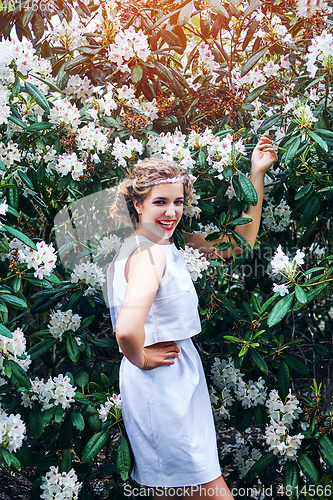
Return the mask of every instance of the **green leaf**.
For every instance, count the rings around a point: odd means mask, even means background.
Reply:
[[[260,458],[251,468],[247,473],[244,479],[244,482],[247,483],[252,481],[262,472],[274,461],[275,457],[272,450],[268,453],[267,453]]]
[[[39,357],[43,354],[48,351],[56,344],[57,340],[53,338],[48,338],[36,344],[28,350],[28,354],[30,355],[32,360],[33,360]]]
[[[80,326],[80,330],[84,330],[86,328],[94,321],[95,317],[95,315],[94,315],[87,317],[83,319]]]
[[[32,436],[36,438],[39,438],[43,432],[42,415],[40,408],[36,405],[31,409],[29,416],[29,430]]]
[[[77,430],[82,431],[84,430],[85,426],[85,422],[83,417],[81,413],[77,410],[73,410],[71,413],[71,419],[74,426]]]
[[[264,49],[261,49],[250,57],[246,62],[242,68],[241,73],[241,77],[245,76],[255,65],[265,54],[267,52],[267,48],[262,48]]]
[[[306,377],[310,377],[312,372],[310,370],[304,363],[297,358],[285,355],[284,358],[289,367],[298,373]]]
[[[59,469],[60,473],[64,473],[63,472],[67,473],[71,470],[72,464],[72,453],[70,449],[66,449],[63,453],[62,458],[60,463],[60,467]]]
[[[20,231],[6,225],[1,226],[8,232],[18,239],[31,248],[36,251],[37,251],[37,248],[35,244],[31,241],[32,240]]]
[[[318,471],[317,469],[309,457],[306,455],[300,450],[298,452],[298,461],[301,468],[303,472],[309,480],[311,485],[312,484],[317,484],[318,482]]]
[[[307,295],[305,291],[298,285],[296,285],[295,288],[295,293],[297,300],[303,304],[307,303]]]
[[[267,88],[268,84],[265,84],[261,86],[256,88],[251,92],[250,93],[245,100],[245,104],[246,102],[247,104],[252,102],[258,97],[259,97],[262,92]]]
[[[13,115],[9,115],[11,116],[8,116],[8,120],[19,126],[24,129],[28,128],[27,127],[27,124],[20,119]]]
[[[0,335],[1,335],[8,338],[13,338],[11,331],[2,324],[0,324]]]
[[[299,200],[300,199],[306,195],[311,190],[312,186],[310,183],[303,186],[299,189],[295,195],[295,201]]]
[[[27,308],[27,304],[26,301],[20,298],[13,295],[6,294],[2,294],[0,297],[2,300],[11,305],[16,309],[23,309]]]
[[[286,398],[289,392],[290,384],[290,375],[288,365],[282,360],[281,359],[279,364],[278,371],[278,382],[280,395],[283,400]]]
[[[288,494],[288,497],[297,498],[298,494],[298,490],[296,488],[298,487],[299,481],[299,476],[298,467],[296,462],[292,460],[287,460],[287,461],[284,472],[284,486],[285,490],[290,491],[291,494]]]
[[[235,342],[242,343],[243,343],[243,340],[239,338],[233,336],[225,335],[226,336],[222,336],[227,340]]]
[[[237,427],[239,431],[241,433],[245,431],[249,426],[252,420],[254,407],[251,408],[247,409],[246,409],[241,412],[238,417],[238,423]]]
[[[228,222],[226,226],[228,227],[229,226],[244,225],[249,223],[252,222],[253,219],[245,217],[241,217]]]
[[[304,208],[302,218],[302,222],[304,226],[310,226],[318,213],[321,207],[322,201],[322,199],[320,195],[318,195],[313,198],[311,198]]]
[[[309,129],[309,133],[311,137],[316,143],[320,145],[322,149],[324,149],[327,153],[328,149],[328,146],[326,142],[317,134],[314,131],[310,130]]]
[[[256,191],[253,185],[249,179],[242,172],[238,172],[238,177],[241,189],[245,199],[247,203],[254,206],[256,205],[258,200]]]
[[[26,81],[25,86],[26,90],[30,96],[34,99],[39,106],[46,111],[50,111],[50,107],[49,103],[45,97],[37,87]]]
[[[216,13],[228,19],[229,18],[229,14],[227,10],[222,6],[219,0],[207,0],[207,2],[212,8]]]
[[[198,163],[201,168],[205,168],[206,166],[206,162],[207,158],[205,152],[202,150],[200,150],[198,156]]]
[[[80,371],[75,377],[75,382],[77,385],[77,386],[82,388],[86,386],[88,384],[89,380],[89,376],[87,372],[85,371]]]
[[[131,72],[131,78],[133,82],[133,83],[137,83],[142,80],[143,75],[143,71],[140,65],[137,64],[133,66]]]
[[[56,423],[60,423],[62,421],[64,414],[63,410],[61,405],[58,405],[56,408],[55,414],[54,418]]]
[[[265,132],[266,130],[275,125],[279,122],[281,122],[281,115],[279,114],[274,114],[274,115],[267,117],[263,122],[258,129],[258,133],[261,134]]]
[[[45,130],[54,128],[55,126],[55,124],[54,123],[46,122],[39,122],[31,124],[27,129],[27,132],[33,132]]]
[[[286,152],[283,157],[284,161],[287,163],[294,158],[301,144],[301,139],[298,135],[286,144],[283,146],[286,148]]]
[[[116,462],[117,470],[120,475],[122,480],[125,481],[129,478],[129,473],[131,466],[130,453],[128,444],[126,439],[121,433],[119,440],[119,445],[117,451],[117,455]]]
[[[189,1],[180,11],[178,17],[177,23],[179,27],[186,25],[188,22],[192,14],[193,10],[193,1]]]
[[[17,170],[17,172],[23,183],[30,189],[35,190],[35,187],[29,178],[25,173],[20,170]]]
[[[260,369],[262,371],[267,375],[268,373],[268,367],[265,360],[257,350],[251,348],[250,350],[252,358],[256,364]]]
[[[285,317],[289,310],[292,304],[293,298],[293,294],[290,294],[285,296],[280,300],[276,303],[268,317],[267,324],[270,327],[274,326],[277,324]]]
[[[19,364],[12,360],[9,360],[12,373],[17,380],[20,385],[28,389],[31,389],[31,382],[29,377],[27,374]]]
[[[68,335],[66,339],[66,344],[67,352],[69,357],[73,362],[77,362],[80,356],[80,353],[78,345],[75,339],[72,335]]]
[[[332,469],[333,469],[333,444],[331,440],[327,435],[324,435],[319,438],[319,446],[320,452],[326,464]]]
[[[84,463],[88,463],[94,459],[106,443],[109,436],[109,429],[105,429],[93,435],[84,448],[82,454],[81,461],[84,465]]]
[[[249,244],[245,238],[241,235],[238,233],[234,231],[232,231],[232,237],[236,243],[241,249],[245,250],[250,253],[252,252],[252,250]]]

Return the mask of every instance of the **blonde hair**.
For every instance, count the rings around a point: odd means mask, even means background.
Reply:
[[[186,169],[174,161],[161,159],[146,159],[137,163],[132,171],[118,186],[115,201],[111,207],[110,212],[111,217],[116,221],[130,222],[136,226],[139,222],[139,217],[134,205],[133,200],[141,204],[144,202],[153,186],[146,187],[146,184],[164,179],[171,179],[179,176],[183,177],[184,191],[184,202],[190,202],[192,198],[192,189],[190,177]]]

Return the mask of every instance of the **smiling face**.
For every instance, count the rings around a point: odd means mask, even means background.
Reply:
[[[136,233],[142,234],[151,240],[157,243],[167,239],[171,237],[175,229],[181,218],[183,212],[184,194],[184,187],[182,183],[159,184],[152,187],[148,195],[142,204],[134,203],[136,209],[139,215],[139,227]]]

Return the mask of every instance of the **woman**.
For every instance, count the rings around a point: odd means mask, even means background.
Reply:
[[[183,204],[191,197],[191,183],[186,170],[176,163],[162,160],[144,160],[135,167],[133,171],[119,186],[119,195],[111,213],[115,220],[125,220],[127,212],[136,226],[133,235],[126,240],[108,269],[108,291],[112,323],[120,349],[124,354],[120,368],[120,388],[123,418],[134,456],[134,466],[131,475],[138,483],[150,487],[176,488],[178,496],[197,498],[207,496],[229,500],[233,498],[221,475],[216,442],[216,436],[208,390],[200,358],[190,337],[202,331],[197,307],[198,299],[190,276],[172,240],[173,233],[182,216]],[[251,180],[258,194],[257,206],[251,206],[243,216],[253,218],[250,224],[237,226],[236,230],[244,236],[253,248],[260,223],[265,171],[277,160],[269,135],[265,133],[255,148],[252,157]],[[205,242],[204,235],[185,234],[186,242],[207,253],[212,251],[214,242]],[[161,498],[161,489],[155,489],[156,496]],[[218,252],[225,257],[232,254],[228,252]],[[170,490],[165,490],[165,497],[170,496]],[[234,244],[235,252],[242,251]]]

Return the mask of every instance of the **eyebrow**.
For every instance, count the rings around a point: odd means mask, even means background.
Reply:
[[[155,198],[151,201],[160,200],[166,200],[169,198],[163,197],[157,197]],[[176,200],[181,199],[183,200],[184,198],[182,195],[181,197],[177,197]]]

